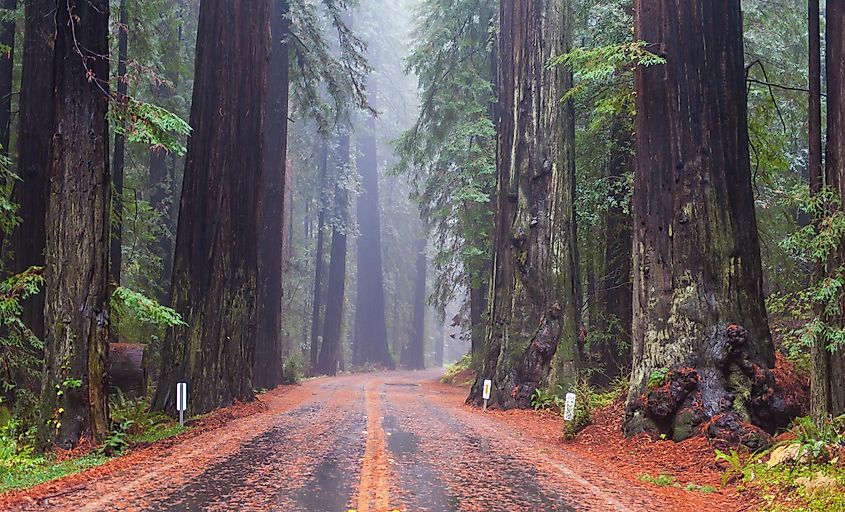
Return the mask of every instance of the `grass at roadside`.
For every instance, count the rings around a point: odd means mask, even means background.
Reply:
[[[77,453],[60,457],[56,454],[39,454],[34,450],[35,438],[32,427],[22,432],[14,420],[10,420],[0,428],[0,493],[26,488],[87,470],[101,465],[133,448],[146,445],[181,434],[188,429],[164,414],[149,411],[149,402],[143,399],[127,399],[121,396],[113,397],[110,405],[113,428],[111,433],[101,446],[89,450],[79,449]]]

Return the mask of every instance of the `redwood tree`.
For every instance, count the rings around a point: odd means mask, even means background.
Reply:
[[[836,189],[842,201],[841,207],[845,209],[845,90],[845,21],[845,5],[841,2],[827,2],[826,60],[827,80],[827,141],[825,165],[828,184]],[[837,416],[845,412],[845,346],[831,347],[828,339],[822,337],[813,345],[812,410],[817,417]],[[820,165],[820,154],[816,156],[812,150],[820,147],[821,128],[820,109],[816,112],[816,103],[820,98],[820,82],[817,82],[819,63],[811,67],[811,118],[810,127],[817,130],[817,134],[811,131],[811,166]],[[811,41],[811,59],[818,56],[818,2],[810,0],[811,38],[815,31],[816,45]],[[845,243],[841,244],[838,254],[831,258],[833,274],[845,263]],[[840,298],[840,311],[845,310],[845,298]],[[843,326],[842,317],[831,319]],[[811,167],[811,179],[814,174],[816,167]],[[816,147],[816,138],[820,141]]]
[[[153,407],[172,411],[175,407],[175,389],[178,382],[187,381],[190,395],[189,410],[195,414],[253,397],[253,356],[256,334],[259,285],[259,242],[261,234],[260,185],[264,179],[264,118],[270,46],[270,0],[204,0],[200,6],[194,86],[190,120],[193,131],[188,146],[179,217],[171,294],[172,307],[180,313],[189,327],[175,329],[167,336],[162,351],[162,372]]]
[[[329,269],[325,314],[323,328],[323,340],[321,344],[316,369],[318,373],[326,375],[335,375],[342,360],[342,330],[344,311],[347,249],[348,193],[343,182],[349,161],[350,143],[348,132],[344,132],[339,136],[337,159],[334,176],[335,185],[332,225],[332,232]]]
[[[96,443],[103,440],[109,429],[107,402],[106,369],[109,328],[109,215],[111,192],[108,158],[108,129],[107,125],[109,61],[108,31],[109,5],[108,0],[61,0],[53,4],[55,16],[54,88],[49,200],[46,251],[46,333],[42,389],[40,433],[41,442],[67,448],[75,446],[83,436],[91,436]]]
[[[289,62],[288,41],[290,30],[289,2],[285,0],[272,0],[270,28],[271,36],[271,52],[264,133],[265,139],[264,153],[265,163],[260,199],[261,229],[259,255],[259,294],[258,329],[256,338],[254,383],[257,388],[272,388],[282,383],[283,378],[282,315],[282,284],[285,196],[285,183],[287,148],[289,81]]]
[[[677,440],[696,434],[700,425],[715,417],[708,430],[711,435],[737,435],[750,445],[760,444],[759,436],[745,422],[750,421],[768,428],[789,421],[787,413],[771,409],[774,355],[763,299],[761,263],[750,171],[740,0],[705,2],[635,0],[635,38],[649,42],[666,60],[666,64],[636,69],[636,151],[634,197],[634,272],[633,365],[625,426],[628,435],[644,430],[663,433]]]
[[[357,200],[357,217],[360,234],[357,241],[357,285],[354,334],[352,343],[354,364],[374,363],[390,368],[394,365],[388,346],[385,313],[384,279],[381,250],[381,224],[380,215],[378,162],[376,138],[376,122],[374,117],[370,116],[365,127],[359,127],[358,136],[359,147],[357,165],[362,184],[362,190]]]
[[[126,138],[122,133],[116,133],[114,140],[114,148],[112,164],[113,203],[112,210],[115,216],[112,223],[112,231],[110,239],[110,261],[111,279],[117,287],[121,285],[123,223],[122,219],[123,207],[123,191],[126,145]],[[126,0],[120,0],[119,6],[117,80],[117,93],[118,101],[122,101],[126,97],[128,89],[127,76],[128,42],[128,14]],[[117,332],[112,332],[113,337],[116,341]]]
[[[427,241],[421,238],[417,243],[416,277],[414,282],[412,320],[408,343],[405,349],[407,354],[402,358],[409,369],[420,370],[425,368],[425,326],[427,261],[426,250]]]
[[[0,43],[5,49],[0,58],[0,145],[2,145],[2,153],[8,155],[9,150],[11,127],[11,106],[14,63],[13,59],[15,42],[15,21],[9,21],[0,24]],[[2,8],[8,11],[14,11],[17,7],[17,0],[3,0]]]
[[[483,379],[493,379],[492,403],[504,407],[528,407],[535,388],[570,383],[575,376],[577,365],[578,304],[576,299],[577,263],[574,208],[574,116],[571,102],[560,103],[564,94],[571,85],[571,73],[561,68],[549,68],[546,63],[552,56],[567,52],[569,36],[569,3],[561,0],[543,2],[503,0],[500,8],[498,140],[497,158],[498,180],[495,209],[494,255],[489,324],[481,368],[468,400],[480,403]]]
[[[323,291],[324,247],[326,211],[324,193],[328,160],[328,143],[324,141],[320,150],[318,196],[318,203],[319,211],[318,216],[314,281],[312,300],[309,364],[309,371],[312,375],[316,373],[320,346],[319,339],[322,325]]]
[[[44,121],[53,119],[53,87],[54,65],[53,57],[56,34],[56,21],[53,15],[57,5],[56,0],[30,0],[24,3],[25,12],[18,145],[18,175],[21,180],[15,183],[12,201],[19,206],[17,213],[21,221],[13,234],[12,248],[14,258],[12,271],[21,272],[34,265],[43,266],[46,237],[45,222],[48,202],[50,158],[53,130],[51,123]],[[22,321],[42,340],[44,335],[44,294],[39,294],[30,298],[23,306]]]

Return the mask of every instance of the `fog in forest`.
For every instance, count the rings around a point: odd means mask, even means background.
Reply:
[[[122,500],[158,510],[205,510],[252,504],[259,510],[745,510],[749,501],[777,511],[780,497],[804,510],[843,510],[845,415],[845,3],[791,0],[1,0],[0,20],[0,510],[36,506],[108,511]]]

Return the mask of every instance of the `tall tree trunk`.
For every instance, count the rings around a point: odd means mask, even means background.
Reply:
[[[200,7],[195,77],[190,123],[194,130],[189,142],[182,191],[171,294],[173,305],[190,327],[174,329],[164,342],[160,383],[153,404],[156,409],[175,410],[175,385],[181,381],[187,382],[190,395],[189,410],[193,415],[253,397],[253,362],[257,321],[257,301],[259,285],[260,185],[264,179],[264,121],[262,112],[266,105],[270,34],[270,0],[205,0]]]
[[[446,336],[445,329],[445,319],[439,320],[438,321],[437,335],[435,343],[434,358],[434,366],[439,368],[444,366],[444,361],[445,337]]]
[[[483,379],[492,379],[494,384],[491,403],[505,408],[530,406],[530,397],[537,387],[560,383],[565,386],[574,379],[577,366],[577,337],[578,315],[576,282],[578,278],[574,210],[574,118],[571,102],[561,105],[561,97],[571,85],[571,74],[562,68],[547,68],[548,58],[568,51],[569,7],[566,1],[530,2],[503,0],[501,6],[498,144],[497,154],[498,184],[495,207],[494,259],[486,345],[481,368],[468,400],[477,403],[481,401]]]
[[[289,4],[288,0],[274,0],[271,4],[271,53],[265,127],[265,169],[261,189],[260,209],[261,215],[261,232],[259,256],[259,294],[258,329],[256,341],[254,383],[256,387],[268,389],[279,385],[283,382],[282,311],[282,289],[285,195],[285,182],[287,149],[289,78],[289,65],[288,40],[290,29]]]
[[[845,21],[845,5],[841,2],[827,2],[826,55],[827,83],[827,129],[826,170],[828,182],[832,187],[836,187],[842,202],[841,208],[845,209],[845,89]],[[827,345],[830,340],[820,340],[813,348],[813,371],[812,409],[817,416],[840,415],[845,412],[845,348],[840,346],[831,351]],[[832,258],[831,272],[845,264],[845,242],[842,242],[839,253]],[[845,297],[840,302],[840,311],[845,311]],[[815,95],[814,89],[817,85],[811,82],[811,94]],[[820,119],[811,119],[811,126],[817,121],[820,127]],[[810,143],[812,150],[816,141]],[[843,323],[840,317],[834,320]],[[815,161],[810,164],[815,165],[819,161]]]
[[[328,162],[328,144],[324,142],[321,149],[319,175],[319,191],[320,203],[319,207],[315,262],[315,271],[312,303],[310,345],[310,371],[312,375],[316,372],[320,347],[319,339],[322,325],[321,318],[321,312],[323,305],[323,285],[324,249],[325,213],[326,206],[324,199],[324,192]]]
[[[427,268],[426,247],[427,243],[424,238],[417,241],[417,252],[416,273],[413,296],[413,315],[410,335],[407,347],[408,354],[405,360],[408,368],[414,370],[420,370],[425,368],[425,321],[426,299],[426,272]]]
[[[326,375],[335,375],[342,361],[342,331],[346,274],[348,206],[348,194],[342,183],[342,178],[348,164],[350,145],[348,132],[339,135],[338,160],[335,178],[336,187],[334,197],[334,218],[331,243],[328,285],[322,343],[320,349],[317,366],[318,373]]]
[[[163,229],[157,234],[152,246],[152,252],[161,259],[161,276],[155,279],[154,286],[158,303],[166,305],[170,304],[170,287],[173,265],[173,226],[171,212],[174,194],[173,187],[173,175],[167,152],[160,148],[152,148],[149,155],[149,176],[148,187],[151,207],[161,216]]]
[[[74,447],[85,435],[102,442],[109,430],[107,399],[107,356],[109,332],[109,213],[111,193],[108,159],[108,129],[107,125],[109,64],[109,4],[107,0],[63,0],[55,3],[54,106],[51,173],[46,246],[46,338],[41,403],[40,439],[43,446]]]
[[[611,137],[614,143],[605,175],[612,185],[611,192],[611,204],[605,214],[605,224],[604,269],[599,300],[601,304],[599,326],[605,336],[597,348],[602,370],[595,374],[594,382],[599,385],[605,385],[630,372],[631,348],[631,332],[633,291],[631,277],[633,219],[626,209],[624,188],[618,184],[625,179],[625,174],[633,168],[631,133],[624,120],[618,119],[613,126]]]
[[[53,94],[54,75],[53,58],[56,33],[56,22],[53,15],[57,6],[56,0],[30,0],[25,3],[25,22],[20,101],[18,148],[18,175],[21,180],[14,185],[13,202],[19,205],[17,212],[21,221],[13,235],[13,273],[21,272],[34,265],[45,266],[44,254],[46,239],[45,223],[50,186],[49,181],[49,170],[51,166],[50,148],[52,144],[53,128],[47,120],[52,120],[54,107]],[[39,294],[30,298],[23,306],[22,321],[42,340],[45,334],[44,313],[44,294]]]
[[[738,435],[721,431],[722,427],[749,421],[767,428],[790,420],[772,413],[770,396],[774,355],[763,299],[762,274],[749,157],[740,1],[703,2],[635,0],[635,39],[651,42],[664,54],[667,64],[637,69],[636,174],[634,193],[635,240],[634,267],[633,366],[625,427],[628,435],[644,430],[665,434],[677,440],[694,435],[703,421],[720,416],[709,428],[710,435]],[[649,389],[649,380],[662,369],[674,370],[668,378],[680,392]]]
[[[10,147],[12,91],[14,65],[15,29],[14,21],[0,24],[0,44],[7,49],[0,56],[0,145],[2,145],[2,154],[8,155]],[[8,11],[15,11],[17,7],[17,0],[3,0],[2,7]]]
[[[357,287],[353,349],[353,363],[358,365],[366,363],[374,363],[389,368],[394,366],[388,345],[385,312],[384,280],[381,250],[381,228],[379,194],[379,183],[375,117],[371,116],[367,122],[367,126],[358,132],[359,148],[357,166],[362,182],[362,191],[357,200],[357,216],[360,234],[357,241]]]
[[[110,239],[110,262],[111,278],[116,287],[121,285],[122,258],[123,191],[125,158],[125,136],[119,133],[115,135],[112,168],[113,199],[112,210],[115,217],[112,223],[112,231]],[[126,0],[120,0],[119,8],[117,94],[118,101],[123,101],[127,95],[128,87],[126,75],[127,71],[128,47],[128,17]],[[113,325],[112,332],[113,339],[117,336],[117,325]]]
[[[486,325],[484,315],[488,305],[487,297],[489,292],[489,282],[484,282],[470,287],[470,334],[471,352],[473,358],[482,357],[483,353]]]

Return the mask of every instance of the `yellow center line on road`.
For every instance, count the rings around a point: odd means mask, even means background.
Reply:
[[[380,381],[369,381],[365,391],[365,408],[367,416],[367,438],[357,497],[357,512],[384,512],[391,511],[390,505],[389,478],[391,469],[388,458],[386,436],[381,423],[382,414],[379,402],[378,389]]]

